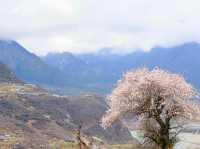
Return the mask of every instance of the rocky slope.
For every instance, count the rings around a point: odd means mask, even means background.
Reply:
[[[133,140],[127,128],[123,126],[120,122],[117,123],[112,127],[105,130],[100,126],[100,120],[102,116],[106,109],[106,105],[101,97],[99,97],[92,95],[79,96],[75,97],[60,96],[51,94],[40,88],[34,85],[20,84],[1,83],[0,86],[0,134],[2,133],[1,131],[14,135],[25,145],[37,145],[48,144],[52,140],[56,138],[62,140],[71,141],[75,140],[74,135],[79,125],[83,126],[83,131],[85,135],[98,137],[107,143],[122,143],[127,142]]]
[[[0,147],[2,141],[4,142],[10,140],[8,139],[14,140],[26,148],[28,147],[37,148],[41,145],[49,145],[53,140],[75,141],[75,135],[78,128],[81,124],[83,134],[90,137],[96,137],[100,139],[106,143],[122,143],[127,142],[133,140],[128,130],[122,123],[118,122],[112,127],[105,130],[100,125],[100,121],[102,116],[106,110],[107,106],[103,98],[98,96],[92,95],[70,96],[60,96],[49,92],[35,85],[30,84],[26,84],[18,80],[15,76],[5,65],[0,63]]]

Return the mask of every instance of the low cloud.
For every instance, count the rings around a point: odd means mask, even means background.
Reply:
[[[128,51],[132,50],[141,49],[148,50],[157,45],[164,46],[170,46],[190,41],[200,41],[200,33],[199,29],[200,23],[200,8],[199,10],[200,0],[153,0],[149,1],[145,0],[67,0],[59,0],[55,1],[51,0],[0,0],[1,5],[0,14],[1,21],[0,26],[0,38],[10,38],[18,41],[33,52],[40,55],[46,54],[48,52],[57,52],[68,51],[77,53],[84,52],[93,52],[101,48],[108,47],[112,47],[116,49],[124,49]]]

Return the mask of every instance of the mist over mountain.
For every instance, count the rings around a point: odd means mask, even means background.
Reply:
[[[53,56],[58,65],[56,66],[54,62],[54,67],[66,67],[61,71],[68,71],[67,67],[68,68],[75,66],[79,67],[78,62],[82,60],[82,68],[79,74],[82,78],[81,73],[86,72],[91,72],[86,75],[86,79],[90,79],[93,78],[90,83],[93,84],[97,84],[101,86],[99,88],[106,92],[103,93],[109,93],[109,92],[121,77],[123,73],[131,69],[135,69],[139,67],[147,67],[151,69],[155,67],[159,67],[166,70],[183,75],[186,79],[188,81],[194,85],[195,87],[200,88],[200,61],[199,57],[200,53],[200,45],[195,42],[191,42],[169,48],[157,47],[154,48],[149,52],[138,51],[126,54],[115,54],[111,52],[107,49],[100,50],[100,53],[90,54],[84,54],[74,55],[74,57],[79,58],[77,61],[74,61],[73,65],[64,63],[58,62],[64,56],[61,54],[54,56],[51,53],[51,59]],[[50,65],[52,64],[46,60],[49,57],[48,54],[44,59]]]
[[[18,78],[23,81],[29,83],[37,84],[38,85],[51,87],[50,86],[62,87],[65,86],[69,86],[72,88],[75,83],[74,82],[68,75],[68,74],[63,73],[57,68],[47,64],[39,57],[32,53],[31,53],[17,42],[12,40],[5,40],[1,39],[0,42],[0,62],[4,63],[8,68],[16,74],[17,78]]]
[[[150,52],[137,51],[132,53],[122,54],[111,52],[114,50],[106,47],[97,53],[79,54],[73,54],[68,52],[62,53],[51,53],[43,57],[39,57],[31,53],[15,41],[1,40],[0,43],[0,61],[12,70],[20,80],[31,83],[35,83],[53,91],[64,94],[72,93],[73,94],[78,94],[82,92],[96,92],[104,95],[109,93],[121,77],[123,73],[131,69],[135,69],[139,67],[147,67],[151,69],[155,67],[159,67],[166,70],[183,75],[186,79],[196,87],[200,89],[200,61],[199,57],[200,53],[200,43],[192,42],[168,48],[158,47],[153,48]]]

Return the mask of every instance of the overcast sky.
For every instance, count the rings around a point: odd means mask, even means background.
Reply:
[[[200,0],[0,0],[0,38],[10,38],[18,41],[27,48],[39,55],[49,52],[60,52],[65,51],[76,52],[88,52],[95,51],[101,48],[110,47],[117,49],[133,50],[140,49],[148,50],[154,46],[170,46],[190,41],[200,41]]]

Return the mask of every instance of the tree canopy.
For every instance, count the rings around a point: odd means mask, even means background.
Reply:
[[[186,82],[184,78],[180,75],[171,73],[157,68],[150,70],[143,68],[136,70],[127,72],[123,77],[118,83],[116,88],[115,88],[110,96],[108,96],[108,104],[110,108],[105,115],[102,120],[104,126],[109,126],[115,121],[127,113],[131,113],[137,118],[140,125],[140,128],[144,130],[144,138],[153,142],[159,146],[164,149],[168,147],[174,143],[178,132],[177,130],[188,120],[192,120],[197,119],[200,112],[198,105],[194,103],[192,99],[197,95],[197,93],[193,86]]]

